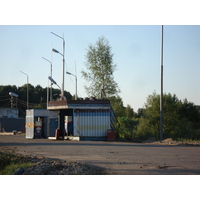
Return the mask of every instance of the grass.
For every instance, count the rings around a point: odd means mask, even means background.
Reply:
[[[16,153],[16,148],[12,149],[9,149],[1,151],[0,152],[0,175],[13,175],[16,170],[17,172],[18,168],[23,167],[25,169],[33,165],[33,163],[29,162],[27,162],[27,158],[24,156]]]
[[[33,165],[32,163],[12,163],[8,165],[2,170],[0,170],[0,175],[13,175],[15,171],[16,171],[21,167],[23,167],[25,169]]]

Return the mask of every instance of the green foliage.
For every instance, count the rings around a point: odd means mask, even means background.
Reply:
[[[133,139],[134,137],[135,129],[138,124],[138,120],[134,120],[127,117],[119,117],[118,120],[120,124],[119,134],[120,138]]]
[[[20,167],[21,169],[21,167],[25,169],[32,166],[34,164],[32,163],[28,162],[30,163],[11,163],[4,168],[5,169],[0,170],[0,175],[13,175],[15,171],[17,171]]]
[[[109,97],[115,95],[119,92],[119,89],[117,84],[114,80],[113,74],[117,66],[113,64],[113,55],[111,52],[111,48],[108,42],[104,37],[100,37],[96,43],[95,45],[89,45],[86,56],[87,61],[86,62],[87,67],[87,71],[82,71],[82,75],[85,79],[89,85],[84,87],[86,91],[89,96],[93,96],[97,98],[103,98],[102,92],[107,97]]]
[[[0,152],[0,175],[12,175],[17,169],[21,167],[26,168],[31,166],[33,164],[29,162],[28,163],[25,157],[21,155],[15,153],[15,149],[11,149],[13,150],[1,151]]]
[[[127,105],[126,110],[126,116],[131,119],[133,118],[134,114],[133,107],[132,109],[130,105]]]
[[[126,109],[123,104],[122,98],[119,96],[115,97],[117,96],[111,96],[113,97],[109,97],[110,102],[115,114],[117,117],[121,117],[126,116]]]
[[[179,138],[196,139],[200,138],[199,130],[200,132],[200,123],[199,125],[200,117],[200,113],[197,107],[192,103],[185,100],[183,102],[176,97],[176,95],[164,94],[163,98],[164,104],[164,138],[171,138],[175,139]],[[155,137],[159,139],[160,114],[160,96],[154,92],[153,94],[148,96],[147,101],[145,105],[145,110],[142,118],[140,118],[136,133],[137,137],[144,138],[151,137]]]
[[[134,113],[134,118],[140,118],[144,116],[145,109],[143,108],[139,108],[137,112],[138,113]]]
[[[121,138],[139,140],[145,140],[151,137],[158,139],[160,138],[160,96],[154,92],[153,94],[148,96],[145,104],[145,108],[139,109],[137,113],[134,113],[132,108],[128,104],[126,108],[123,106],[123,102],[121,98],[113,98],[113,107],[115,107],[115,111],[118,115],[118,120],[120,124],[119,135]],[[200,140],[200,107],[193,104],[186,99],[182,101],[178,99],[176,95],[166,94],[163,95],[164,105],[164,138],[172,138],[178,140]]]
[[[156,129],[150,122],[147,118],[139,118],[138,121],[138,126],[136,128],[135,135],[135,139],[142,140],[144,140],[150,137],[156,137],[157,135],[157,131]]]

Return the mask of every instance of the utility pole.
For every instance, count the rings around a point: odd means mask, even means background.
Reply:
[[[19,71],[22,73],[27,76],[27,109],[29,109],[29,87],[28,89],[29,82],[29,78],[27,74],[22,71]]]
[[[50,77],[52,77],[52,62],[47,59],[43,57],[42,57],[45,60],[50,63]],[[50,101],[54,100],[52,99],[52,83],[50,88]],[[49,85],[48,85],[47,91],[48,91]],[[47,102],[48,102],[48,98],[47,98]],[[47,96],[49,96],[47,93]],[[48,93],[48,92],[47,92]]]
[[[63,56],[63,60],[62,75],[62,84],[61,89],[62,87],[61,91],[61,95],[63,98],[64,94],[64,81],[65,67],[65,55],[64,57],[65,53],[65,46],[64,33],[62,38],[61,36],[60,36],[52,32],[51,33],[60,38],[63,40],[63,54],[62,54],[58,51],[56,49],[52,49],[52,51],[55,51],[53,52],[58,53]]]
[[[161,27],[161,75],[160,73],[161,77],[161,87],[160,102],[160,140],[163,140],[163,24]]]

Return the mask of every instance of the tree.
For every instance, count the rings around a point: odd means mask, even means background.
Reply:
[[[88,83],[89,85],[84,87],[88,95],[89,96],[93,96],[97,98],[103,98],[103,96],[109,97],[115,95],[117,95],[120,91],[117,84],[114,80],[114,78],[113,74],[117,66],[113,64],[113,55],[111,52],[111,48],[108,41],[103,37],[100,37],[97,41],[95,45],[89,45],[89,48],[87,49],[86,60],[87,71],[82,71],[82,75]]]
[[[131,119],[133,118],[134,114],[133,108],[130,108],[132,107],[128,104],[126,108],[126,116]]]
[[[119,96],[115,97],[117,96],[111,96],[113,97],[109,97],[109,99],[111,103],[111,105],[113,109],[116,116],[117,117],[122,117],[126,116],[126,111],[124,105],[123,107],[123,102],[121,97]]]
[[[181,138],[192,139],[200,139],[200,114],[198,108],[192,103],[186,100],[182,101],[178,99],[176,95],[169,94],[163,94],[164,104],[164,137],[167,138],[169,137],[175,139]],[[159,138],[160,113],[160,96],[154,92],[153,95],[148,96],[143,117],[139,119],[139,124],[136,132],[138,137],[154,137]]]
[[[181,107],[181,101],[179,101],[175,94],[173,95],[169,94],[165,94],[163,95],[164,109],[164,137],[176,137],[175,135],[176,129],[178,126],[180,117],[179,114],[179,110]],[[160,95],[154,92],[153,95],[149,95],[147,99],[147,101],[145,105],[146,109],[145,110],[145,118],[147,118],[152,126],[152,129],[155,137],[159,138],[160,117]]]
[[[139,108],[137,111],[137,113],[134,113],[134,118],[142,118],[140,117],[144,116],[145,109],[143,108]]]
[[[129,139],[133,139],[134,137],[135,129],[138,123],[138,120],[134,120],[127,117],[119,117],[118,120],[120,124],[119,133],[120,131],[119,136],[122,138]]]

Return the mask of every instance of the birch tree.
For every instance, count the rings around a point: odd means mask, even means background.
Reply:
[[[85,89],[88,95],[89,96],[93,96],[97,98],[109,98],[109,97],[117,95],[120,91],[117,84],[114,79],[114,75],[113,74],[116,69],[116,65],[113,62],[113,55],[111,52],[111,48],[108,41],[103,37],[100,37],[94,45],[89,45],[86,56],[86,64],[87,68],[86,71],[82,71],[82,75],[85,79],[87,81],[87,85],[85,85]]]

